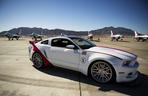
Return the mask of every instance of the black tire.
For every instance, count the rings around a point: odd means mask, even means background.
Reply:
[[[118,41],[120,39],[118,38],[115,40]]]
[[[142,39],[142,42],[146,41],[146,39]]]
[[[44,67],[44,60],[43,62],[42,58],[39,53],[35,52],[32,56],[32,61],[34,65],[34,68],[35,66],[38,70],[39,69]]]
[[[104,61],[96,61],[92,63],[89,68],[89,76],[94,80],[99,83],[107,83],[115,80],[115,75],[116,77],[115,72],[112,66],[108,63]]]
[[[111,40],[112,41],[115,39],[112,37]]]
[[[138,37],[137,39],[136,39],[138,43],[140,40]]]

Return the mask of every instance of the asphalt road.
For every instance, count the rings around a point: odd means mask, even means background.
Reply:
[[[130,39],[126,40],[123,42],[112,42],[108,39],[101,39],[101,42],[97,42],[96,44],[98,45],[111,47],[118,48],[128,51],[132,52],[138,55],[138,60],[140,64],[139,70],[140,74],[138,80],[134,82],[126,83],[115,83],[115,82],[107,84],[99,84],[95,82],[91,79],[87,77],[80,73],[73,71],[55,67],[49,68],[48,67],[43,69],[39,70],[33,67],[31,62],[28,57],[28,52],[27,48],[29,39],[25,38],[17,41],[16,40],[12,41],[9,41],[5,38],[0,38],[0,96],[109,96],[119,96],[119,95],[123,96],[127,95],[140,96],[147,96],[148,92],[147,90],[148,82],[148,56],[147,58],[148,52],[148,42],[136,42]]]

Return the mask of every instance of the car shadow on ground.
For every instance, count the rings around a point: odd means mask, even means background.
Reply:
[[[126,40],[121,40],[118,42],[126,42],[130,43],[130,41]]]
[[[48,68],[40,69],[38,70],[49,75],[57,76],[63,78],[69,79],[74,81],[78,81],[78,82],[86,84],[95,86],[95,88],[98,88],[98,91],[102,91],[107,92],[108,90],[108,92],[112,90],[126,95],[137,96],[147,96],[148,92],[147,90],[148,82],[148,75],[142,74],[144,73],[139,73],[139,75],[138,79],[132,82],[124,83],[118,83],[112,82],[105,84],[100,84],[91,79],[91,78],[84,75],[78,72],[65,69],[57,67],[51,67],[53,68],[46,67]]]
[[[114,42],[125,42],[130,43],[132,41],[124,40],[119,40],[117,41],[111,41]]]

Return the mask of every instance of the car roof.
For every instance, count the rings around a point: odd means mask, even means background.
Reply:
[[[70,39],[71,38],[82,38],[79,36],[68,35],[70,36],[63,35],[65,36],[61,36],[51,37],[48,39],[60,38]]]
[[[60,36],[50,37],[48,38],[49,42],[49,44],[51,44],[51,40],[54,39],[59,38],[66,39],[77,38],[81,38],[78,36],[67,36],[63,35],[65,36]],[[46,40],[47,40],[47,39],[46,38]]]

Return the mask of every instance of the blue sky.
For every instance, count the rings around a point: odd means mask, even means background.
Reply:
[[[23,27],[40,27],[49,29],[62,28],[60,29],[74,30],[83,31],[87,30],[87,31],[101,28],[110,26],[119,27],[124,27],[128,28],[144,33],[148,33],[148,9],[148,4],[147,0],[0,0],[0,31],[4,31],[9,30],[12,28]]]

